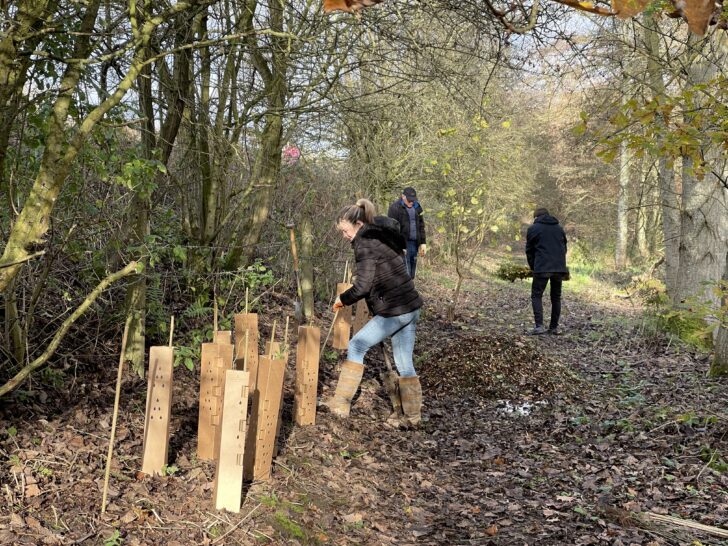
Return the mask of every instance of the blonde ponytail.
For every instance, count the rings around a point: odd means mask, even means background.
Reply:
[[[358,199],[354,205],[349,205],[343,208],[337,217],[337,224],[342,221],[346,221],[354,225],[360,221],[365,224],[372,224],[376,213],[374,204],[367,199]]]

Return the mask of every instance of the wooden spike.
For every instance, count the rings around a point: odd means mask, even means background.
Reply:
[[[213,327],[213,340],[215,335],[216,334],[214,333],[218,331],[218,307],[217,302],[216,295],[214,295],[214,306]]]
[[[347,281],[347,275],[349,266],[349,262],[350,261],[346,260],[344,274],[342,282],[346,283]]]
[[[245,313],[247,314],[249,311],[248,299],[249,297],[249,291],[248,287],[246,287],[245,296]]]
[[[286,316],[286,323],[284,337],[283,347],[283,351],[287,353],[288,351],[288,338],[289,326],[290,316]]]
[[[169,345],[169,347],[173,347],[173,343],[174,323],[174,315],[171,316],[170,324]]]
[[[275,333],[277,321],[274,319],[272,327],[270,345],[269,357],[272,361],[273,355],[273,345],[275,338]]]

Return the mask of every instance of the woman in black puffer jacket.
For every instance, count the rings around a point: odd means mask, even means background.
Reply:
[[[398,231],[374,221],[374,205],[366,199],[359,199],[355,205],[344,207],[337,219],[337,226],[343,237],[351,242],[355,256],[357,274],[352,287],[341,294],[334,304],[334,311],[353,304],[364,297],[373,317],[349,342],[347,359],[342,368],[335,394],[324,403],[335,414],[341,417],[348,417],[352,399],[361,381],[364,369],[363,362],[364,356],[370,348],[391,336],[395,363],[400,374],[399,383],[403,411],[408,422],[415,426],[421,419],[422,392],[413,364],[413,353],[416,325],[423,303],[408,273],[402,256],[403,240]]]

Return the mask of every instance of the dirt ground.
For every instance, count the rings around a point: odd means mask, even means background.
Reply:
[[[198,374],[176,369],[168,476],[152,478],[140,476],[146,382],[128,376],[124,382],[107,513],[100,516],[101,488],[113,406],[116,360],[105,356],[55,386],[0,399],[0,540],[0,544],[102,544],[106,545],[293,544],[589,545],[728,544],[727,538],[655,521],[647,513],[695,521],[713,527],[728,529],[728,382],[706,378],[709,356],[696,354],[662,336],[647,334],[636,310],[619,297],[592,302],[586,293],[575,294],[565,285],[564,335],[533,338],[522,335],[530,325],[528,283],[502,283],[486,278],[469,280],[454,323],[446,321],[448,275],[423,269],[417,284],[428,302],[418,329],[415,363],[424,384],[425,422],[417,430],[397,430],[384,424],[390,410],[378,375],[383,367],[378,354],[372,355],[349,421],[338,421],[322,411],[315,427],[291,428],[292,376],[288,380],[280,448],[271,482],[247,484],[240,514],[217,512],[211,507],[214,465],[196,460]],[[337,357],[329,352],[322,361],[321,393],[333,387]],[[280,297],[270,304],[280,310],[279,321],[285,311]]]

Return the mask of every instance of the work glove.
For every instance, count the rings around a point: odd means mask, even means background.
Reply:
[[[344,307],[344,304],[340,301],[339,297],[337,297],[332,307],[332,311],[335,313]]]
[[[425,254],[426,256],[427,248],[426,244],[421,244],[419,247],[419,253],[424,256]]]

